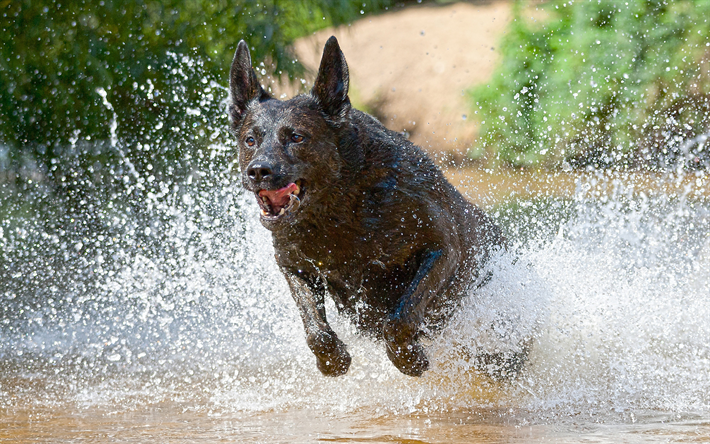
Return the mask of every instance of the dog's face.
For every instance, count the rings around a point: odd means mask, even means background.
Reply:
[[[230,73],[230,88],[231,96],[230,113],[232,130],[237,139],[242,183],[245,188],[254,193],[261,210],[261,222],[267,229],[276,230],[296,221],[305,213],[316,213],[326,200],[328,193],[338,182],[344,162],[338,150],[338,126],[347,117],[350,107],[347,95],[348,83],[347,65],[335,39],[331,38],[327,43],[316,82],[310,94],[302,95],[287,101],[276,100],[266,93],[258,82],[252,66],[248,48],[243,41],[239,43]]]

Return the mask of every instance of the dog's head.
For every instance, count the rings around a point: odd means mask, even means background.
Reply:
[[[230,72],[230,84],[231,102],[229,108],[232,132],[237,138],[242,185],[254,193],[261,209],[261,222],[272,231],[298,220],[302,213],[317,213],[316,207],[322,206],[340,182],[348,157],[343,155],[341,145],[352,145],[346,142],[350,109],[348,94],[349,77],[347,63],[334,36],[326,43],[317,77],[311,92],[285,101],[274,99],[260,85],[253,69],[247,44],[242,40],[237,48]]]

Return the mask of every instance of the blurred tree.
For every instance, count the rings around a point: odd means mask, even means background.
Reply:
[[[320,28],[360,17],[362,13],[383,9],[391,1],[377,0],[364,3],[352,0],[308,0],[297,2],[282,0],[80,0],[0,0],[0,167],[11,168],[31,161],[33,169],[55,170],[88,144],[89,155],[105,157],[118,139],[126,150],[144,154],[135,158],[150,165],[150,157],[180,159],[184,152],[222,135],[218,128],[227,126],[214,120],[224,118],[220,103],[227,93],[218,85],[225,85],[230,61],[237,42],[243,38],[250,44],[254,61],[268,60],[263,72],[297,76],[302,70],[290,50],[292,40]]]
[[[569,1],[554,0],[534,8],[522,1],[515,2],[512,22],[502,44],[502,62],[491,83],[472,90],[472,97],[482,125],[480,145],[471,151],[474,157],[489,151],[504,161],[516,165],[559,165],[565,161],[581,166],[587,165],[625,167],[665,167],[679,163],[692,167],[708,168],[708,152],[701,144],[685,142],[710,131],[710,2],[691,0],[627,0]]]

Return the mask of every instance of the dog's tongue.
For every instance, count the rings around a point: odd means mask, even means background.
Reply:
[[[266,197],[271,205],[274,212],[278,213],[282,207],[283,209],[290,201],[290,195],[296,191],[298,187],[295,183],[291,183],[286,186],[280,189],[276,190],[263,190],[259,191],[259,197]]]

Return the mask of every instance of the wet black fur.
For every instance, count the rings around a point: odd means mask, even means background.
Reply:
[[[238,141],[242,186],[258,195],[259,190],[276,190],[300,180],[303,189],[299,208],[274,221],[262,216],[262,224],[272,232],[277,262],[287,280],[303,320],[308,344],[316,357],[319,370],[327,376],[346,374],[352,358],[325,319],[324,296],[329,293],[339,310],[353,320],[360,330],[385,341],[388,357],[401,372],[418,377],[429,367],[427,358],[418,340],[424,334],[442,327],[463,295],[482,280],[481,269],[490,254],[504,243],[501,232],[484,213],[459,194],[422,150],[369,115],[352,108],[348,97],[348,67],[335,37],[327,41],[313,91],[282,102],[269,96],[258,83],[245,42],[238,45],[230,75],[232,130]]]

